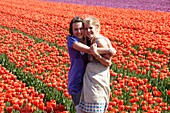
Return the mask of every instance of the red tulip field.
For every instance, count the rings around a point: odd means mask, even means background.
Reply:
[[[110,70],[111,77],[110,86],[111,89],[110,102],[106,113],[170,113],[170,12],[129,9],[105,7],[99,6],[91,6],[80,4],[76,4],[57,2],[51,2],[36,0],[1,0],[0,3],[0,113],[75,113],[75,111],[73,103],[67,89],[68,79],[68,74],[70,63],[67,47],[66,38],[70,21],[75,16],[80,16],[84,18],[89,15],[92,15],[100,19],[101,27],[101,34],[110,39],[113,46],[117,51],[117,54],[112,59],[113,64]]]

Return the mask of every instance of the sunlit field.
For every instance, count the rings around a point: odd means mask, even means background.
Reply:
[[[52,2],[33,0],[1,0],[0,3],[0,113],[76,113],[70,96],[67,90],[68,74],[70,62],[67,50],[66,39],[70,20],[75,16],[85,17],[89,15],[92,15],[100,19],[101,25],[101,33],[110,39],[113,46],[117,51],[117,53],[112,60],[113,64],[110,70],[111,77],[110,86],[111,90],[109,107],[108,108],[107,113],[170,113],[170,12],[132,9],[115,8],[99,6],[91,6],[80,4],[76,4],[57,2]]]

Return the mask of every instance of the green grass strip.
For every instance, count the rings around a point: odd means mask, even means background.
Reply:
[[[32,75],[30,74],[32,73],[24,73],[21,68],[16,68],[16,65],[15,64],[10,62],[9,59],[6,54],[0,54],[0,64],[8,70],[13,74],[17,76],[17,79],[22,81],[22,82],[26,83],[26,86],[29,87],[33,87],[40,93],[44,93],[45,95],[44,102],[48,101],[52,99],[56,100],[57,103],[65,105],[67,110],[71,112],[72,113],[76,112],[75,111],[72,101],[65,97],[63,93],[64,92],[59,91],[56,89],[52,87],[48,87],[46,84],[41,81],[37,79]]]

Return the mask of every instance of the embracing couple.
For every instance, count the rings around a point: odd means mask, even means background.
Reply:
[[[98,19],[92,16],[90,16],[84,19],[78,16],[76,16],[71,20],[69,28],[69,33],[70,33],[67,37],[67,41],[68,49],[71,65],[70,64],[70,69],[68,75],[68,91],[71,96],[74,103],[76,109],[76,113],[105,113],[107,109],[109,103],[110,91],[110,67],[112,63],[111,61],[112,57],[116,54],[116,50],[113,48],[109,39],[100,34],[100,23]]]

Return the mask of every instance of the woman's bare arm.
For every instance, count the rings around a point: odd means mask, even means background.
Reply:
[[[79,51],[86,53],[91,54],[90,49],[90,47],[80,42],[76,42],[73,44],[73,48]]]
[[[76,42],[73,44],[73,48],[79,51],[84,52],[90,54],[91,54],[90,47],[80,42]],[[97,52],[100,54],[104,54],[111,53],[113,56],[115,53],[115,49],[113,48],[97,48]]]
[[[109,53],[105,56],[101,56],[101,55],[97,53],[97,43],[95,46],[95,44],[91,46],[91,51],[93,52],[91,52],[99,62],[106,66],[111,66],[112,63],[111,62],[112,55]],[[109,42],[102,40],[104,39],[98,39],[98,47],[103,48],[107,48],[108,49],[109,48],[108,43]]]

